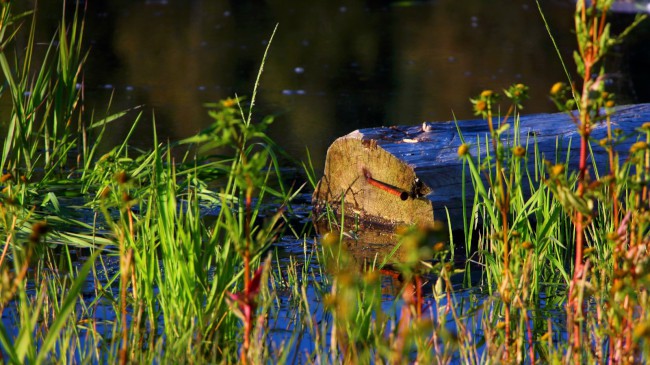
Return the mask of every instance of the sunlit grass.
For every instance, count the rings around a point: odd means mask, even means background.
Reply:
[[[305,229],[290,226],[291,201],[301,190],[286,183],[280,174],[281,152],[265,133],[273,118],[257,119],[253,112],[261,68],[250,101],[238,96],[206,106],[214,124],[196,136],[165,145],[155,138],[149,151],[133,150],[127,143],[141,116],[126,121],[134,125],[125,141],[98,157],[98,146],[109,125],[131,116],[123,111],[95,121],[84,108],[79,77],[85,58],[82,42],[84,23],[79,16],[62,24],[43,59],[34,60],[33,26],[19,29],[8,2],[3,2],[0,20],[0,64],[13,105],[3,147],[0,204],[0,363],[27,363],[397,363],[606,362],[635,362],[647,360],[650,313],[648,309],[648,180],[650,176],[650,125],[642,125],[633,136],[610,135],[593,148],[605,148],[610,156],[609,171],[592,172],[592,181],[567,164],[569,147],[558,143],[554,161],[545,161],[533,137],[520,138],[519,112],[528,88],[519,84],[503,92],[512,105],[504,116],[497,115],[497,93],[489,90],[472,100],[476,113],[490,125],[490,133],[471,141],[467,135],[458,153],[473,186],[461,186],[469,203],[464,228],[467,263],[454,263],[454,234],[441,223],[397,228],[398,245],[386,256],[362,261],[345,247],[358,223],[354,217],[325,212],[330,232],[316,239]],[[580,108],[609,124],[612,95],[598,88]],[[551,95],[558,105],[570,110],[593,85],[579,92],[564,84],[552,87]],[[292,234],[300,253],[283,259],[273,246],[283,234]],[[14,31],[30,31],[26,54],[12,48]],[[625,154],[615,148],[625,138],[639,140]],[[303,164],[308,181],[314,188],[317,178],[309,161]],[[579,1],[576,16],[585,25],[594,19],[585,15]],[[398,248],[406,253],[399,261],[392,259]],[[478,286],[472,272],[479,268]],[[177,161],[178,150],[188,151]]]

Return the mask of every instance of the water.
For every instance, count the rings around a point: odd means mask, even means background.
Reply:
[[[278,29],[267,60],[259,91],[257,115],[276,114],[276,122],[270,133],[282,147],[298,158],[303,158],[308,148],[317,168],[322,167],[327,147],[336,138],[358,128],[399,124],[419,124],[423,122],[473,118],[468,98],[487,88],[499,90],[519,81],[531,86],[531,98],[524,111],[528,113],[553,112],[554,107],[546,96],[551,84],[566,77],[533,0],[488,2],[479,0],[397,1],[380,0],[366,1],[337,0],[314,3],[294,0],[246,1],[115,0],[108,2],[87,2],[86,41],[90,50],[85,76],[87,104],[101,115],[105,110],[108,99],[113,95],[113,112],[143,104],[146,118],[141,124],[134,143],[143,147],[151,147],[151,120],[154,113],[159,136],[175,140],[191,135],[211,124],[203,104],[235,95],[250,95],[263,53],[276,23]],[[650,51],[636,46],[648,33],[647,29],[630,39],[630,46],[619,47],[610,67],[617,81],[615,90],[624,103],[650,101],[650,83],[644,66],[650,58]],[[563,56],[572,70],[571,52],[574,47],[573,22],[573,2],[548,0],[542,2],[542,7]],[[37,38],[42,43],[49,42],[61,15],[61,1],[41,2]],[[112,146],[122,141],[134,116],[113,125],[107,144]],[[619,15],[621,25],[630,21],[630,16]],[[69,0],[67,7],[72,11],[75,3]]]

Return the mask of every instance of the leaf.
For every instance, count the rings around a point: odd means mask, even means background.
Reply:
[[[42,207],[46,207],[50,202],[54,210],[54,213],[60,213],[60,205],[57,196],[52,192],[48,192],[43,200],[41,204]]]
[[[585,70],[585,66],[581,56],[579,52],[578,51],[574,51],[573,55],[576,65],[577,71],[579,75],[583,75]]]
[[[504,123],[496,130],[497,135],[500,135],[507,131],[510,127],[510,124],[508,123]]]
[[[10,362],[14,364],[21,364],[22,362],[19,358],[14,347],[13,346],[4,326],[1,320],[0,322],[0,345],[2,345],[2,348],[9,357]]]
[[[87,128],[92,129],[99,127],[102,127],[120,118],[128,113],[133,110],[139,109],[143,106],[136,106],[136,107],[128,109],[108,116],[104,118],[94,122]]]
[[[251,297],[255,297],[259,293],[261,285],[260,285],[264,270],[264,265],[262,264],[256,271],[252,279],[249,284],[249,296]]]

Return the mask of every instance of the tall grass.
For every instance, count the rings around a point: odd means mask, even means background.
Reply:
[[[611,115],[615,112],[613,95],[606,91],[606,75],[603,60],[611,47],[622,40],[644,17],[639,16],[632,25],[615,38],[605,18],[612,1],[577,1],[575,19],[578,48],[574,56],[581,85],[558,83],[551,88],[551,97],[562,111],[566,111],[577,126],[579,141],[569,141],[579,145],[576,168],[569,165],[570,156],[558,147],[555,161],[544,161],[533,141],[520,141],[516,112],[525,90],[524,86],[516,85],[503,92],[512,104],[505,116],[495,122],[496,99],[494,91],[485,91],[472,101],[476,113],[486,119],[490,132],[485,141],[476,140],[485,155],[472,156],[468,145],[463,143],[458,152],[468,167],[476,195],[473,205],[483,219],[483,229],[479,243],[479,256],[484,264],[488,288],[495,288],[503,305],[499,311],[503,316],[503,338],[495,340],[494,357],[504,361],[558,358],[577,363],[594,362],[627,363],[639,361],[647,356],[637,344],[645,327],[637,327],[634,319],[647,317],[646,291],[640,277],[641,273],[621,270],[643,267],[647,260],[645,207],[647,203],[645,174],[648,170],[646,125],[640,126],[640,136],[623,136],[612,132]],[[549,284],[565,296],[569,343],[553,350],[552,343],[543,351],[536,350],[539,346],[530,319],[531,311],[542,306],[540,295]],[[609,173],[590,168],[592,148],[604,148],[608,156]],[[599,141],[599,147],[591,147],[591,133],[596,123],[607,123],[607,137]],[[618,147],[626,138],[639,140],[624,155]],[[508,135],[508,119],[515,110],[514,133]],[[511,346],[517,343],[528,343],[524,346]]]
[[[161,144],[155,136],[151,151],[135,151],[125,142],[99,157],[95,153],[108,124],[130,115],[123,111],[95,121],[84,108],[78,86],[85,58],[82,44],[84,23],[79,13],[62,24],[42,60],[34,56],[34,18],[12,16],[9,2],[2,2],[0,63],[12,103],[2,157],[0,221],[0,362],[7,363],[383,363],[520,363],[524,362],[631,363],[648,359],[650,327],[647,293],[648,278],[647,231],[650,125],[639,126],[638,135],[622,136],[611,127],[612,95],[606,92],[601,58],[591,59],[591,73],[581,91],[567,83],[552,86],[551,98],[566,111],[579,107],[578,127],[607,122],[609,134],[598,144],[607,151],[609,171],[584,170],[582,153],[577,171],[568,165],[567,146],[558,142],[555,161],[545,161],[533,136],[520,137],[519,114],[528,89],[520,84],[503,91],[509,102],[504,116],[499,114],[497,93],[489,90],[472,100],[476,112],[488,122],[490,133],[471,142],[467,135],[459,152],[475,191],[465,225],[469,262],[464,269],[454,267],[452,238],[441,223],[398,228],[399,246],[406,254],[399,262],[389,257],[360,262],[347,248],[351,235],[343,224],[355,219],[330,213],[332,230],[317,242],[307,235],[293,238],[302,254],[283,259],[272,245],[284,231],[296,191],[288,188],[280,175],[280,152],[265,133],[273,118],[258,119],[253,112],[261,68],[249,103],[240,96],[207,105],[214,124],[197,135],[172,144]],[[582,63],[594,43],[610,45],[613,40],[604,24],[608,3],[577,4],[576,15],[577,35],[597,37],[580,45]],[[481,265],[482,286],[467,288],[460,284],[475,263]],[[15,44],[14,31],[30,30],[25,54]],[[58,192],[75,190],[80,198],[71,201]],[[311,184],[316,181],[310,162],[304,164]],[[188,152],[177,162],[174,151],[189,147]],[[630,150],[621,153],[620,145],[633,138]],[[592,145],[583,130],[584,143],[588,152]],[[83,212],[83,218],[70,213],[72,209]],[[60,187],[62,176],[70,182]]]
[[[161,145],[156,141],[151,152],[135,153],[129,150],[126,141],[101,157],[95,154],[107,124],[126,115],[120,113],[86,124],[80,83],[85,55],[81,46],[84,24],[77,12],[69,23],[64,16],[57,34],[40,60],[34,54],[35,21],[32,17],[26,55],[15,49],[15,55],[7,55],[14,43],[12,31],[20,31],[20,19],[11,14],[11,3],[3,2],[2,11],[0,63],[13,104],[2,156],[3,185],[1,213],[3,246],[0,262],[1,286],[0,312],[10,314],[0,322],[0,360],[13,363],[57,361],[112,362],[179,360],[190,362],[232,362],[239,358],[252,361],[268,353],[250,345],[252,336],[265,333],[264,321],[258,322],[257,305],[261,295],[268,296],[265,279],[271,265],[262,265],[262,254],[281,229],[282,207],[263,223],[260,214],[270,197],[285,206],[289,193],[275,173],[280,170],[273,143],[263,134],[271,119],[255,122],[252,112],[256,90],[245,115],[241,97],[208,106],[216,123],[208,130],[179,144],[197,144],[205,156],[177,163],[171,156],[172,146]],[[28,208],[36,204],[58,206],[60,197],[50,191],[63,174],[82,195],[89,194],[84,210],[96,219],[91,225],[69,218],[58,209],[59,216],[49,216],[46,210]],[[199,176],[215,169],[225,178],[219,191],[211,191]],[[204,219],[206,206],[211,206],[214,224]],[[230,157],[222,157],[223,149],[230,150]],[[74,246],[87,248],[73,254]],[[220,156],[207,154],[220,148]],[[71,174],[73,165],[81,171]],[[94,130],[96,138],[86,138]]]

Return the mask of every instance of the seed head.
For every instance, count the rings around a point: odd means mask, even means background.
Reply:
[[[491,90],[483,90],[480,95],[482,99],[487,99],[493,96],[494,94],[495,93]]]
[[[4,173],[0,178],[0,183],[4,183],[10,180],[13,180],[13,175],[10,173]]]
[[[444,242],[437,242],[433,247],[434,252],[441,252],[445,250],[446,248],[446,246]]]
[[[633,154],[637,152],[646,150],[648,147],[648,143],[644,141],[639,141],[635,143],[630,147],[630,153]]]
[[[607,239],[611,241],[617,241],[619,237],[619,236],[617,232],[611,232],[607,233]]]
[[[603,138],[599,140],[598,144],[602,147],[607,147],[607,146],[609,142],[609,138]]]
[[[551,175],[555,177],[556,177],[564,173],[565,170],[565,166],[562,164],[554,164],[550,169]]]
[[[32,231],[37,234],[42,235],[46,233],[48,229],[48,226],[46,221],[39,221],[41,222],[37,222],[32,225]]]
[[[221,103],[224,108],[232,108],[237,104],[237,100],[229,97],[229,98],[222,100]]]
[[[528,87],[525,85],[520,83],[510,87],[506,92],[507,96],[514,99],[518,99],[527,97]]]
[[[122,193],[122,200],[124,203],[128,203],[132,201],[133,199],[133,197],[125,191],[125,192]]]
[[[517,146],[513,148],[513,155],[516,157],[524,157],[526,153],[526,149],[524,147],[520,146]]]
[[[461,157],[466,156],[469,152],[469,145],[464,143],[458,147],[457,153],[459,157]]]
[[[115,176],[115,180],[121,185],[126,184],[130,179],[129,175],[124,171],[119,171]]]
[[[565,85],[563,82],[556,82],[552,87],[550,91],[551,96],[555,96],[558,94],[564,89]]]
[[[42,236],[46,234],[48,230],[48,226],[46,221],[39,221],[41,222],[37,222],[32,225],[32,231],[29,238],[31,242],[35,243],[39,241]]]

